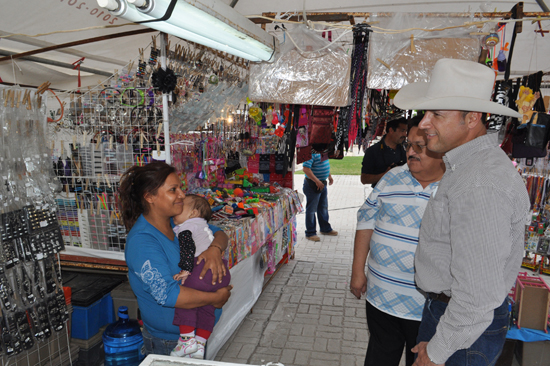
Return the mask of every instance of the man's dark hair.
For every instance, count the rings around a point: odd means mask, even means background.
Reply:
[[[324,152],[329,146],[329,144],[325,144],[317,143],[316,144],[312,144],[311,146],[314,151],[318,153]]]
[[[409,120],[408,121],[408,132],[410,132],[410,129],[413,127],[418,127],[420,122],[423,118],[424,117],[424,113],[418,113],[416,116]]]
[[[387,122],[386,125],[386,133],[389,132],[390,127],[394,132],[400,126],[398,125],[405,124],[405,126],[408,122],[406,118],[405,117],[401,117],[401,118],[394,119]]]

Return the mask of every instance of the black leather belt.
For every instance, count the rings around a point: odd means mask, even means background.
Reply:
[[[445,303],[449,303],[450,299],[451,298],[443,293],[437,293],[439,294],[433,293],[428,293],[428,296],[433,300],[435,300],[440,301]]]

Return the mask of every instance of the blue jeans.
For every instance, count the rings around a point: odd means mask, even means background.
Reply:
[[[467,349],[458,350],[445,362],[445,366],[494,366],[500,355],[505,342],[509,320],[508,303],[507,298],[500,307],[494,310],[494,317],[493,321],[482,335]],[[428,298],[426,301],[423,312],[422,319],[417,339],[417,342],[428,342],[434,335],[439,321],[446,309],[447,305],[446,303]]]
[[[151,354],[166,355],[170,355],[170,352],[176,347],[178,340],[167,340],[154,336],[148,332],[145,326],[142,329],[143,340],[144,342],[145,355]]]
[[[308,237],[316,235],[316,213],[321,232],[326,233],[333,231],[328,221],[329,220],[328,207],[327,189],[326,185],[321,191],[311,187],[307,178],[304,180],[303,191],[306,197],[306,210],[305,214],[306,220],[306,228],[305,235]]]

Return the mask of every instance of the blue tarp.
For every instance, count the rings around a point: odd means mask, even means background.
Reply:
[[[546,333],[543,331],[526,328],[518,329],[515,325],[510,329],[508,330],[506,338],[511,339],[520,340],[526,342],[546,341],[550,340],[550,333]]]

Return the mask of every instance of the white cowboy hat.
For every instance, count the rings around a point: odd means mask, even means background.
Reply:
[[[481,112],[522,118],[521,114],[500,104],[490,101],[495,79],[495,72],[486,66],[472,61],[453,59],[440,59],[436,63],[432,71],[430,82],[417,82],[406,85],[394,96],[394,105],[401,109],[408,110],[453,110]]]

